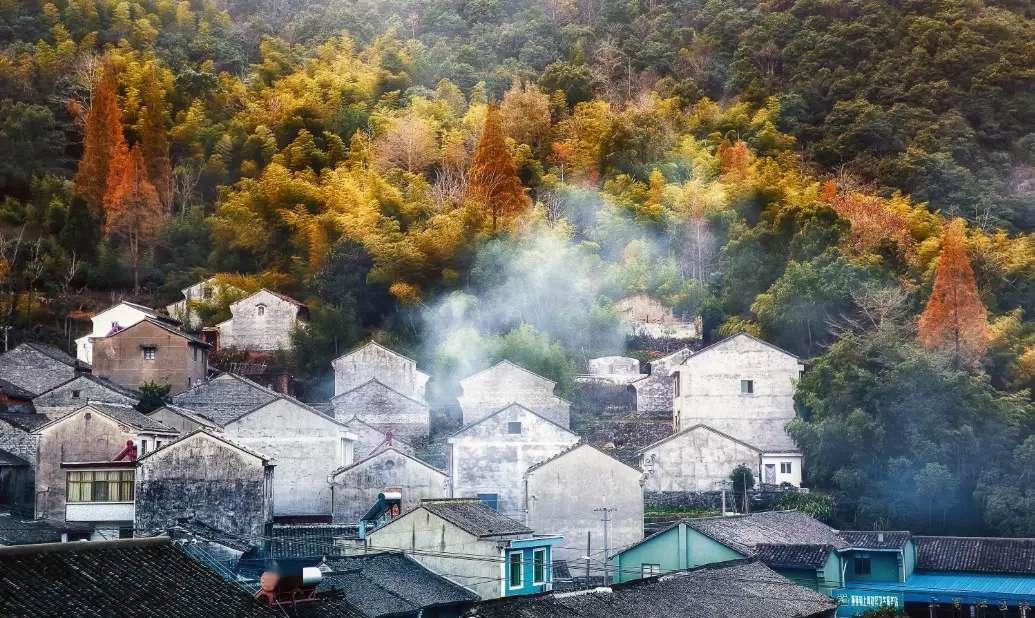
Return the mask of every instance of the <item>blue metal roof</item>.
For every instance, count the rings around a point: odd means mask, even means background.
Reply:
[[[904,594],[905,602],[929,602],[933,599],[937,602],[950,603],[954,600],[994,603],[1000,601],[1014,602],[1025,601],[1035,604],[1035,577],[1029,576],[980,574],[976,573],[944,573],[927,572],[910,575],[904,583],[896,582],[849,582],[842,590],[849,591],[884,592]]]

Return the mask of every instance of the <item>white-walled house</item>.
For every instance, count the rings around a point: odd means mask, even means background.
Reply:
[[[464,425],[475,423],[511,403],[516,403],[557,424],[566,428],[570,426],[570,403],[554,394],[555,382],[504,359],[492,366],[460,381],[462,394],[457,398],[462,411]]]
[[[161,316],[151,308],[126,301],[122,301],[96,314],[91,318],[92,328],[90,333],[76,339],[76,353],[78,360],[88,364],[92,364],[93,345],[91,339],[105,337],[117,330],[127,328],[147,318],[157,319],[170,322],[179,325],[178,321]]]
[[[166,423],[192,431],[196,429],[210,429],[191,417],[200,417],[211,424],[235,443],[270,457],[276,465],[274,484],[274,516],[303,515],[329,516],[331,512],[331,492],[327,480],[331,472],[353,462],[356,436],[346,425],[297,400],[271,390],[240,376],[225,373],[172,397],[172,405],[156,411]],[[180,417],[179,422],[172,420],[174,416]]]
[[[308,319],[308,310],[306,305],[285,295],[262,289],[230,305],[231,318],[215,326],[218,331],[218,348],[228,348],[258,352],[270,352],[291,349],[291,333]]]
[[[456,432],[448,439],[449,467],[453,498],[480,498],[492,505],[501,513],[520,521],[525,519],[524,473],[532,466],[561,452],[579,441],[579,437],[565,427],[519,404],[510,404]]]
[[[340,395],[350,391],[374,379],[402,394],[420,401],[426,401],[426,386],[430,376],[418,369],[415,361],[376,342],[372,341],[340,356],[332,361],[334,376],[334,395]]]
[[[194,305],[199,303],[206,304],[218,301],[219,296],[225,292],[241,292],[236,287],[221,283],[214,276],[196,283],[181,290],[184,299],[166,306],[166,312],[172,317],[178,320],[189,330],[199,330],[203,325],[197,313],[194,309]]]

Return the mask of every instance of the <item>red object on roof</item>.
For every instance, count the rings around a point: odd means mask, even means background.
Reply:
[[[110,337],[111,336],[125,329],[117,322],[112,322],[111,328],[106,336]]]
[[[125,448],[115,457],[113,461],[119,461],[126,457],[128,461],[135,461],[137,458],[137,447],[132,440],[127,440]]]

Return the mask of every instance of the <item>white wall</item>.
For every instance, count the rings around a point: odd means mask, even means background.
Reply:
[[[272,351],[291,348],[291,334],[298,324],[299,306],[265,290],[260,291],[235,303],[230,307],[232,318],[226,322],[216,325],[220,333],[220,347],[256,351]],[[263,314],[259,316],[259,305],[265,306]]]
[[[422,401],[426,399],[426,386],[429,376],[417,369],[414,361],[386,349],[376,343],[369,343],[364,346],[332,361],[335,378],[335,395],[340,395],[374,379],[407,396]]]
[[[119,304],[91,317],[92,329],[90,333],[76,340],[77,359],[92,364],[92,344],[89,337],[105,337],[111,330],[114,323],[118,323],[123,329],[132,326],[150,315],[141,310],[124,303]]]
[[[800,488],[802,481],[802,456],[797,453],[785,453],[783,454],[762,454],[760,469],[758,473],[759,479],[763,482],[771,482],[766,477],[766,469],[767,465],[772,465],[775,480],[771,483],[779,485],[785,482]],[[782,465],[790,464],[791,469],[790,473],[782,472]]]
[[[508,362],[502,362],[459,382],[463,393],[457,398],[463,412],[463,424],[468,425],[481,419],[510,403],[518,403],[539,414],[565,427],[569,427],[570,417],[570,404],[554,395],[554,383]]]
[[[656,445],[645,449],[641,456],[641,467],[645,472],[645,490],[650,491],[711,491],[719,489],[719,484],[728,480],[731,473],[737,466],[743,464],[757,474],[759,458],[758,451],[705,427],[696,427],[678,434]]]

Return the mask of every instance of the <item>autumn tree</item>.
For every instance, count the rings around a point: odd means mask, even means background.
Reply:
[[[105,64],[100,78],[94,89],[90,108],[86,116],[84,132],[83,151],[75,178],[75,188],[78,195],[82,196],[93,212],[98,213],[102,210],[109,191],[108,183],[110,168],[119,151],[125,149],[125,140],[122,127],[122,114],[117,97],[117,70],[114,64],[110,61]]]
[[[519,143],[529,144],[537,149],[548,134],[551,126],[550,97],[533,84],[523,85],[516,83],[505,94],[500,107],[500,112],[507,135]]]
[[[978,292],[973,271],[965,245],[965,222],[961,219],[956,219],[947,226],[943,234],[941,252],[931,295],[918,323],[918,336],[922,345],[928,349],[950,348],[958,364],[977,365],[987,350],[988,335],[987,312]]]
[[[163,93],[156,68],[152,64],[148,69],[143,83],[141,93],[143,108],[140,115],[139,130],[141,151],[148,171],[148,178],[156,190],[162,205],[166,210],[171,209],[173,197],[173,174],[169,151],[170,145],[165,123]]]
[[[411,173],[422,171],[434,162],[438,154],[438,145],[434,131],[427,121],[413,114],[411,114],[395,121],[375,143],[375,160],[383,167],[400,167]]]
[[[139,292],[139,263],[142,246],[153,241],[164,218],[164,211],[157,191],[148,178],[148,172],[140,144],[127,151],[124,145],[117,153],[111,164],[107,181],[108,191],[104,201],[105,213],[105,233],[108,238],[119,237],[124,242],[132,265],[135,292]]]
[[[500,112],[496,104],[490,104],[487,111],[483,130],[476,147],[470,174],[469,189],[477,199],[483,202],[490,211],[492,220],[492,232],[497,231],[501,220],[509,218],[528,206],[529,201],[524,188],[516,174],[514,163],[507,149]]]

